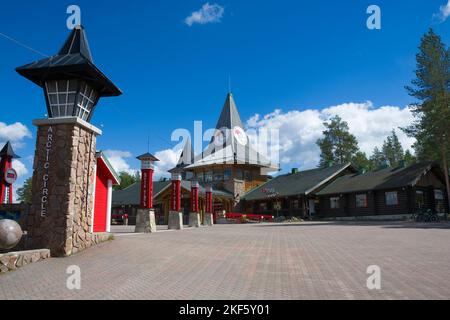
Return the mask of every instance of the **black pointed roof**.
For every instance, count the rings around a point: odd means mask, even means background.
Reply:
[[[0,156],[1,158],[8,157],[15,159],[20,158],[19,156],[15,154],[12,147],[10,142],[7,142],[3,148],[0,152]]]
[[[77,26],[72,31],[58,54],[23,66],[16,69],[19,74],[43,88],[45,81],[50,80],[80,79],[85,81],[94,87],[99,92],[100,96],[118,96],[122,94],[121,90],[114,85],[112,81],[107,78],[94,64],[84,28],[81,26]]]
[[[232,93],[228,93],[228,94],[220,116],[219,120],[217,124],[216,129],[220,130],[224,128],[227,128],[231,130],[235,128],[235,127],[239,127],[243,129],[244,127],[242,122]]]
[[[246,141],[244,145],[236,139],[236,128],[244,129],[232,92],[228,94],[216,127],[217,132],[222,131],[224,140],[223,144],[216,141],[216,135],[213,136],[210,143],[202,153],[196,156],[193,164],[188,166],[187,169],[192,169],[198,167],[202,167],[220,164],[226,164],[233,163],[254,165],[263,168],[267,168],[273,171],[278,170],[278,164],[272,164],[269,158],[253,148],[248,136],[245,135]],[[223,132],[225,127],[229,132]]]
[[[161,161],[153,155],[148,152],[136,158],[139,160],[148,160],[148,159],[152,161]]]
[[[93,62],[92,56],[88,42],[86,34],[81,26],[75,28],[59,52],[58,55],[62,56],[67,55],[75,54],[79,54],[91,62]]]

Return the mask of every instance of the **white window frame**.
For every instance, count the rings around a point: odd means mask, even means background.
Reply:
[[[399,191],[392,191],[388,192],[385,192],[385,200],[386,206],[397,206],[399,205],[398,192]],[[389,200],[390,200],[389,196],[394,196],[394,195],[396,196],[391,199],[394,199],[395,197],[395,203],[390,203]]]
[[[340,209],[340,197],[330,197],[330,209]]]

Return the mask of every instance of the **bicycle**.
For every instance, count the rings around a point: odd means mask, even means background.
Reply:
[[[438,215],[435,211],[431,209],[425,210],[421,209],[418,213],[413,213],[411,217],[411,220],[419,223],[425,223],[423,222],[430,223],[428,222],[435,223],[440,222],[440,219]]]

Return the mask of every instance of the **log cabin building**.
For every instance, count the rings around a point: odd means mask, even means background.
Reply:
[[[254,189],[242,197],[242,205],[245,213],[264,214],[271,214],[276,217],[281,216],[290,217],[294,216],[303,218],[316,216],[319,208],[317,194],[318,191],[334,182],[337,178],[358,172],[350,163],[343,165],[337,165],[326,168],[321,168],[304,171],[299,171],[293,168],[292,173],[281,175]]]
[[[351,164],[299,172],[295,170],[290,174],[279,176],[246,194],[242,199],[245,213],[266,214],[271,214],[275,216],[295,216],[303,218],[338,218],[361,217],[377,219],[402,219],[410,217],[414,213],[430,209],[440,214],[444,214],[449,212],[445,186],[445,175],[438,165],[431,163],[419,163],[406,167],[402,165],[396,168],[385,167],[374,171],[365,173],[357,171]]]
[[[418,163],[407,167],[401,165],[396,168],[385,168],[362,174],[350,174],[340,177],[317,193],[319,204],[318,216],[323,217],[345,217],[364,216],[375,217],[379,216],[397,218],[430,209],[440,214],[449,213],[445,182],[445,177],[441,168],[433,163]]]

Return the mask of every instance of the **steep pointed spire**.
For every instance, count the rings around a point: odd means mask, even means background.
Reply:
[[[15,154],[11,145],[9,141],[8,141],[0,152],[0,157],[2,158],[7,157],[15,159],[20,158],[19,156]]]
[[[227,128],[231,130],[237,127],[243,128],[243,124],[242,122],[232,93],[230,91],[227,96],[222,112],[216,127],[219,130],[223,128]]]
[[[58,54],[59,55],[81,54],[85,58],[91,62],[93,62],[92,55],[89,46],[86,34],[83,27],[80,25],[74,28],[61,49]]]
[[[194,151],[190,138],[188,138],[181,155],[179,161],[177,165],[177,167],[184,167],[190,165],[194,163]]]

